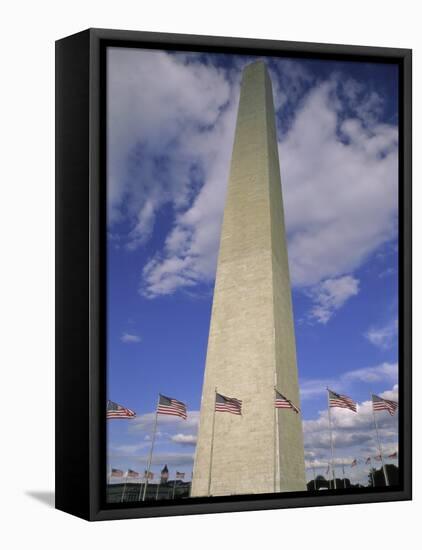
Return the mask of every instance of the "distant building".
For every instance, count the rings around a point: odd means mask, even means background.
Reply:
[[[169,471],[167,465],[167,463],[161,471],[161,483],[164,483],[168,481],[169,475]]]
[[[335,487],[331,479],[327,480],[324,476],[318,475],[315,480],[313,479],[307,482],[307,491],[318,491],[322,489],[330,489]],[[336,478],[336,488],[339,489],[350,488],[354,487],[358,487],[361,485],[353,485],[350,480],[351,479],[345,478]]]
[[[173,499],[173,491],[175,499],[190,497],[190,487],[191,483],[180,480],[161,483],[148,483],[146,495],[146,500],[169,500]],[[142,495],[144,483],[127,483],[125,488],[125,483],[116,483],[107,485],[107,503],[132,502],[138,502],[142,499]]]

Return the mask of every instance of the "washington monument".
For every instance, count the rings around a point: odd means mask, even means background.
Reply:
[[[275,388],[294,404],[299,407],[299,390],[290,283],[271,81],[264,63],[259,61],[245,67],[243,75],[228,187],[221,236],[201,403],[200,420],[192,484],[191,496],[210,496],[265,493],[306,490],[303,438],[301,417],[291,409],[275,409]],[[242,400],[242,415],[215,412],[216,392]]]

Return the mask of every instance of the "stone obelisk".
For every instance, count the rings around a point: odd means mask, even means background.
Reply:
[[[302,425],[300,416],[290,409],[274,409],[274,387],[299,407],[299,389],[289,273],[271,81],[264,63],[259,61],[245,67],[243,75],[230,174],[223,220],[210,327],[191,495],[207,496],[248,494],[306,490]],[[216,392],[242,400],[242,416],[214,411]]]

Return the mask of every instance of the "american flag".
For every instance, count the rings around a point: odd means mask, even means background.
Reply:
[[[161,394],[159,396],[159,401],[157,409],[158,414],[166,415],[177,416],[183,419],[187,419],[187,412],[186,405],[182,402],[170,397],[167,397]]]
[[[357,406],[355,402],[349,397],[344,395],[341,395],[327,388],[329,396],[329,404],[330,408],[338,407],[341,408],[346,408],[353,411],[353,412],[357,412]]]
[[[111,476],[114,477],[122,477],[124,476],[124,472],[123,471],[118,469],[112,468],[111,472]]]
[[[368,457],[365,462],[365,464],[370,464],[371,462],[371,457]]]
[[[397,451],[393,452],[392,454],[388,455],[388,458],[397,458],[398,456],[398,455]]]
[[[180,472],[176,471],[176,479],[184,479],[185,475],[185,473],[184,472]]]
[[[133,478],[137,478],[139,477],[139,473],[133,470],[129,469],[128,469],[127,473],[127,477]]]
[[[296,413],[300,413],[300,409],[295,406],[292,402],[285,397],[276,389],[275,390],[275,408],[282,408],[291,409],[295,411]]]
[[[131,418],[136,416],[135,412],[112,401],[108,400],[107,402],[106,415],[107,418]]]
[[[398,403],[394,401],[388,400],[380,397],[374,394],[372,394],[372,401],[373,409],[374,411],[387,410],[391,416],[394,415],[397,410],[398,406]]]
[[[354,459],[351,464],[351,467],[353,467],[357,466],[358,462],[357,459]]]
[[[237,415],[241,415],[242,401],[235,398],[230,398],[216,392],[215,407],[215,411],[220,412],[228,412]]]

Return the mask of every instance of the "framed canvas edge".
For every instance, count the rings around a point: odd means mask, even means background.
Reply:
[[[84,31],[70,38],[57,41],[55,47],[55,232],[55,449],[55,508],[86,519],[90,517],[89,502],[90,465],[89,440],[92,420],[89,413],[90,367],[88,350],[89,346],[89,251],[88,246],[90,234],[89,225],[89,158],[91,151],[89,136],[89,65],[90,31]],[[72,407],[75,402],[79,407]]]
[[[408,500],[412,499],[411,412],[411,235],[411,148],[412,144],[411,123],[412,110],[411,67],[412,53],[410,49],[387,48],[294,42],[254,39],[218,37],[97,29],[89,29],[84,33],[89,33],[89,167],[89,221],[89,263],[86,267],[89,274],[89,358],[87,367],[89,371],[89,403],[85,403],[89,411],[89,441],[86,451],[86,462],[89,466],[89,511],[78,513],[64,509],[91,521],[118,519],[277,509],[293,507],[325,506],[390,501]],[[160,48],[180,46],[192,49],[200,47],[230,49],[253,50],[257,53],[274,52],[309,54],[320,57],[324,55],[334,56],[378,58],[383,63],[386,58],[398,63],[403,72],[401,98],[401,170],[402,190],[400,218],[400,235],[402,274],[399,289],[401,300],[399,338],[401,342],[401,365],[400,396],[406,395],[406,400],[401,399],[400,432],[400,450],[403,467],[403,489],[398,491],[338,494],[318,496],[305,495],[300,497],[258,498],[240,496],[234,501],[198,503],[192,502],[172,505],[113,508],[103,508],[102,501],[103,459],[101,455],[102,444],[105,434],[105,418],[100,395],[105,383],[105,369],[101,369],[104,343],[101,339],[99,327],[105,320],[105,311],[101,310],[100,278],[105,266],[101,251],[101,236],[105,220],[100,201],[102,175],[101,170],[101,141],[105,135],[105,116],[101,111],[100,98],[102,85],[101,62],[101,46],[112,41],[130,42],[138,47],[154,46]],[[68,426],[70,430],[78,427]]]

